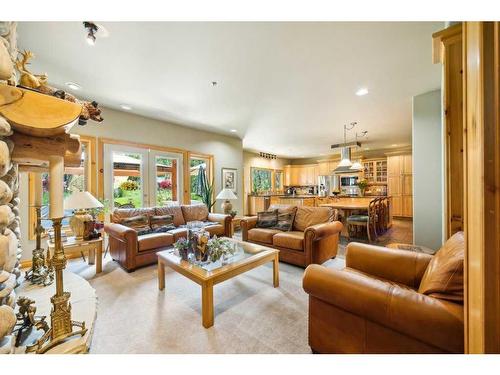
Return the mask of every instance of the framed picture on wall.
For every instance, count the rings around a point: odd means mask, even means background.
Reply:
[[[222,168],[222,184],[221,184],[223,189],[226,188],[231,189],[236,196],[237,194],[237,187],[238,175],[237,177],[238,172],[237,169],[231,168]]]

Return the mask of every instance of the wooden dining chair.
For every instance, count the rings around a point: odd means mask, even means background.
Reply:
[[[351,215],[346,219],[348,240],[350,240],[351,236],[351,232],[352,226],[359,227],[365,227],[367,233],[368,241],[372,243],[372,231],[375,240],[378,237],[377,230],[378,211],[380,202],[380,198],[374,198],[369,204],[367,214],[359,214]]]

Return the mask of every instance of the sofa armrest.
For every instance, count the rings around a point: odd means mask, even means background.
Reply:
[[[137,242],[137,238],[138,236],[136,231],[132,228],[116,223],[105,223],[104,230],[109,236],[114,238],[122,242]]]
[[[213,213],[209,213],[208,217],[208,221],[212,222],[216,222],[224,226],[224,232],[225,236],[230,237],[232,236],[232,216],[227,214]]]
[[[304,237],[306,238],[311,237],[312,240],[319,240],[326,237],[342,232],[343,227],[342,223],[338,221],[333,222],[321,223],[307,227],[304,232]]]
[[[346,267],[358,270],[371,275],[403,284],[407,285],[413,288],[418,288],[424,273],[432,257],[431,255],[403,250],[391,249],[377,246],[353,242],[346,247]]]
[[[421,294],[413,290],[396,286],[391,283],[372,278],[368,275],[347,269],[341,271],[311,264],[305,271],[303,279],[303,288],[309,295],[360,317],[440,348],[449,348],[451,342],[454,346],[453,351],[463,352],[463,331],[464,327],[463,306],[452,302],[441,300]]]
[[[257,221],[257,216],[252,216],[254,217],[248,217],[244,219],[241,219],[240,224],[242,235],[242,240],[247,242],[248,238],[248,231],[251,229],[256,227]]]

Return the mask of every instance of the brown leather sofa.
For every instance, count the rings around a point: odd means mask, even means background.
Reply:
[[[152,216],[173,215],[174,226],[179,227],[191,221],[209,221],[215,223],[204,228],[212,235],[231,237],[232,232],[231,223],[232,219],[230,215],[210,213],[205,205],[190,205],[126,209],[115,209],[111,215],[110,223],[105,224],[104,229],[109,239],[109,250],[113,260],[117,261],[124,269],[130,272],[139,267],[155,263],[157,259],[156,252],[172,245],[177,239],[187,236],[187,228],[176,228],[164,233],[154,233],[142,235],[138,235],[137,231],[119,223],[125,218],[143,215]]]
[[[309,344],[314,353],[464,353],[463,266],[464,242],[463,233],[457,233],[433,256],[425,254],[356,243],[348,244],[346,255],[346,268],[341,271],[313,265],[306,269],[303,280],[303,288],[309,295]]]
[[[265,228],[256,228],[257,217],[252,217],[241,220],[242,240],[275,248],[280,250],[279,257],[281,261],[304,267],[314,263],[321,264],[337,255],[339,236],[343,226],[336,218],[337,211],[328,207],[314,207],[279,205],[272,205],[269,210],[277,209],[281,212],[296,211],[291,232]]]

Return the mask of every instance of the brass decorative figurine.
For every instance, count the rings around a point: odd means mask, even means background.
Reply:
[[[44,231],[44,230],[41,224],[41,206],[35,206],[36,214],[36,226],[35,230],[36,238],[36,247],[32,253],[32,268],[26,272],[25,278],[33,284],[43,285],[46,286],[52,284],[54,279],[54,270],[50,260],[46,261],[44,251],[41,247],[41,237]]]
[[[62,243],[61,234],[62,218],[53,218],[54,240],[54,253],[51,260],[52,265],[55,269],[56,289],[56,294],[50,298],[53,305],[51,313],[51,327],[39,340],[32,345],[27,347],[26,352],[34,352],[38,354],[42,354],[73,336],[84,336],[87,331],[85,327],[85,322],[71,321],[71,305],[69,301],[70,293],[64,291],[63,278],[63,271],[66,265],[66,259]],[[77,329],[73,330],[75,326]]]

